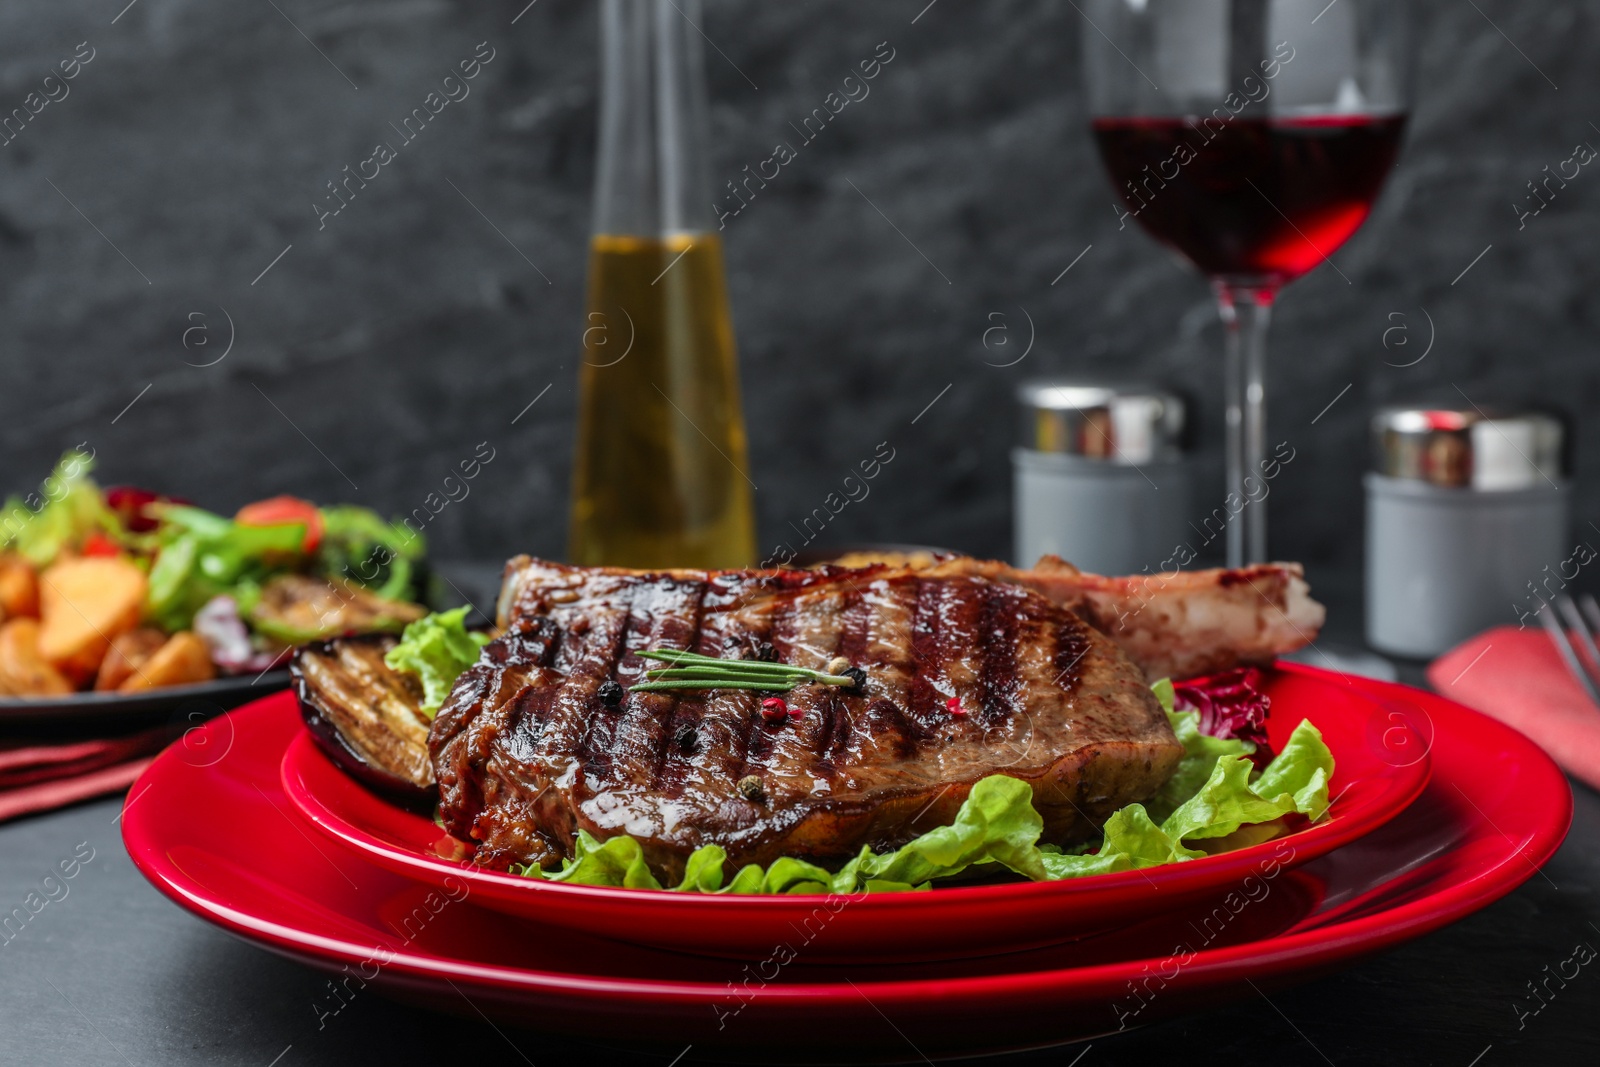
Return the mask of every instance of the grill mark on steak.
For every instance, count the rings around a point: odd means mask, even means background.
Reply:
[[[625,633],[623,655],[617,657],[631,666],[621,683],[627,687],[645,680],[645,672],[659,664],[639,658],[637,652],[658,647],[683,648],[691,644],[697,631],[704,590],[700,583],[669,579],[635,585],[628,602],[628,623]],[[602,783],[613,779],[639,789],[659,780],[659,770],[669,739],[669,728],[676,715],[679,701],[675,694],[669,693],[630,693],[615,712],[599,708],[599,717],[614,719],[611,767],[597,766],[588,776]]]
[[[1069,616],[1057,626],[1055,666],[1057,671],[1055,684],[1067,689],[1075,689],[1081,681],[1082,673],[1080,665],[1092,646],[1085,625],[1075,616]]]
[[[803,797],[815,787],[829,785],[830,775],[817,773],[816,760],[831,731],[829,723],[837,717],[832,686],[807,684],[782,694],[788,710],[799,715],[772,724],[759,721],[753,736],[760,740],[752,753],[750,771],[759,772],[772,789]],[[848,612],[856,599],[837,586],[817,592],[805,592],[780,602],[772,614],[771,639],[786,662],[813,669],[823,669],[838,652]]]
[[[915,597],[911,607],[911,659],[922,666],[921,670],[908,672],[908,685],[904,703],[908,713],[926,722],[937,706],[939,714],[945,711],[945,703],[952,694],[944,691],[944,686],[936,686],[936,681],[945,682],[941,668],[942,650],[939,636],[940,618],[936,590],[940,583],[925,583],[920,580],[914,583]]]
[[[1083,835],[1118,806],[1148,796],[1167,777],[1182,751],[1136,668],[1102,635],[1032,591],[969,576],[929,577],[894,569],[818,572],[630,572],[572,568],[526,560],[508,568],[503,635],[460,680],[429,734],[444,823],[452,833],[477,840],[480,864],[554,863],[581,827],[602,839],[624,832],[638,837],[653,868],[674,879],[689,851],[712,840],[727,849],[732,864],[766,863],[784,853],[818,860],[845,859],[867,843],[885,847],[952,819],[973,783],[988,773],[1005,772],[1032,784],[1048,841],[1064,842]],[[637,653],[655,647],[691,648],[709,655],[770,640],[788,662],[819,669],[838,653],[869,672],[864,693],[806,684],[785,695],[802,718],[768,725],[759,716],[760,693],[741,690],[628,695],[618,710],[604,709],[595,690],[608,676],[631,686],[653,665]],[[735,787],[750,772],[762,777],[765,797],[754,803]],[[956,719],[944,705],[947,692],[961,695],[969,714]],[[686,727],[696,735],[687,752],[677,738]]]
[[[611,772],[614,762],[609,757],[602,761],[598,755],[610,751],[629,709],[629,702],[625,700],[613,709],[598,699],[599,685],[619,673],[621,662],[627,651],[628,634],[633,620],[633,605],[637,590],[631,586],[623,591],[619,607],[598,624],[591,620],[588,627],[594,652],[588,662],[574,663],[574,670],[585,672],[568,680],[577,687],[573,696],[582,702],[589,716],[590,727],[583,737],[583,751],[591,760],[600,777],[604,777]],[[592,664],[601,668],[591,674],[584,669]]]
[[[711,656],[733,634],[741,631],[749,633],[748,640],[738,642],[741,659],[747,652],[753,658],[762,642],[771,642],[776,649],[783,640],[781,619],[768,612],[742,606],[758,592],[750,583],[739,582],[722,591],[709,614],[707,630],[716,640],[705,639],[698,651]],[[768,693],[748,690],[719,690],[709,695],[709,700],[735,740],[736,763],[731,763],[726,772],[734,783],[758,769],[770,747],[770,740],[763,735],[760,702]]]
[[[671,732],[683,702],[676,693],[629,693],[616,712],[608,712],[596,703],[599,718],[614,719],[611,759],[596,759],[584,768],[582,789],[577,792],[584,815],[611,833],[632,831],[624,828],[635,824],[640,811],[633,797],[650,790],[681,791],[682,771],[664,773]],[[664,576],[634,584],[630,591],[628,621],[618,669],[619,683],[628,686],[646,681],[646,672],[659,664],[639,657],[637,652],[657,648],[691,649],[698,635],[705,583]]]
[[[826,701],[817,705],[817,721],[812,749],[818,760],[812,774],[830,783],[835,778],[837,762],[847,752],[851,739],[850,701],[845,694],[830,690]],[[837,654],[844,657],[853,665],[870,672],[875,668],[869,644],[868,628],[871,617],[868,600],[858,585],[853,581],[849,584],[856,594],[847,605],[841,619]],[[849,694],[857,699],[866,692],[864,687]],[[872,684],[870,674],[867,686]]]
[[[992,585],[983,591],[978,621],[982,654],[978,668],[978,679],[981,707],[979,714],[985,726],[994,727],[1013,719],[1019,711],[1014,699],[1018,683],[1014,651],[1020,620],[1020,614],[1026,607],[1025,600],[1004,586]]]

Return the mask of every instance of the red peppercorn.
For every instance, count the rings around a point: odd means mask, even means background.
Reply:
[[[779,697],[769,697],[762,700],[761,707],[761,713],[764,720],[768,722],[780,722],[788,715],[788,709],[785,701]]]
[[[951,697],[947,702],[947,708],[952,716],[956,718],[963,718],[968,714],[962,705],[959,697]]]
[[[804,716],[803,708],[795,707],[789,707],[787,711],[788,716],[791,720],[800,721]]]

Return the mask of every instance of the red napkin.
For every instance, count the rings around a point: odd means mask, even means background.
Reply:
[[[1438,692],[1514,727],[1542,747],[1564,770],[1600,790],[1600,712],[1571,675],[1547,633],[1540,627],[1521,629],[1505,625],[1480,634],[1440,657],[1428,669],[1428,680]]]
[[[0,742],[0,822],[126,789],[150,762],[151,758],[171,740],[172,728],[162,725],[131,736],[64,743]]]

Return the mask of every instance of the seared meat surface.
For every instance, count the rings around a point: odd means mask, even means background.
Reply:
[[[970,574],[1032,587],[1057,604],[1068,607],[1114,641],[1145,671],[1147,679],[1184,678],[1222,672],[1242,665],[1263,664],[1313,643],[1326,619],[1323,606],[1311,598],[1300,563],[1264,563],[1236,569],[1175,570],[1126,576],[1103,576],[1085,572],[1050,554],[1028,569],[958,555],[853,553],[847,558],[852,566],[880,563],[903,566],[933,575]]]
[[[520,557],[509,563],[499,611],[504,632],[460,679],[435,720],[429,738],[445,828],[478,844],[477,862],[500,869],[521,861],[549,865],[568,853],[580,827],[601,839],[626,833],[642,841],[652,867],[675,878],[689,853],[707,842],[725,846],[734,865],[792,855],[823,861],[848,859],[864,844],[887,848],[952,820],[974,782],[1003,772],[1031,783],[1049,841],[1066,842],[1092,833],[1094,824],[1122,805],[1147,797],[1169,776],[1182,752],[1139,670],[1103,635],[1032,589],[971,575],[930,576],[891,566],[813,571],[645,572],[571,567]],[[664,647],[729,658],[753,655],[768,643],[781,661],[819,670],[838,655],[867,671],[864,693],[808,684],[783,695],[800,717],[767,723],[760,714],[761,692],[626,693],[614,707],[602,699],[602,683],[637,684],[652,665],[636,653]]]

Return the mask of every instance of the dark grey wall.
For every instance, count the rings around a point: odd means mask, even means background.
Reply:
[[[562,551],[595,124],[595,5],[568,0],[493,3],[140,0],[113,22],[123,0],[33,2],[0,7],[0,111],[10,111],[85,40],[94,59],[0,153],[0,434],[5,485],[35,483],[66,444],[90,440],[107,479],[157,486],[223,509],[278,490],[409,511],[481,440],[498,450],[465,502],[446,508],[429,531],[441,556]],[[1207,288],[1132,228],[1118,233],[1109,189],[1086,138],[1076,56],[1083,20],[1070,4],[973,0],[773,3],[709,0],[705,17],[719,182],[758,160],[883,40],[896,52],[865,100],[850,106],[726,230],[764,545],[778,539],[884,439],[897,451],[868,498],[839,515],[829,537],[931,541],[1001,555],[1009,549],[1010,392],[1021,377],[1060,371],[1143,373],[1193,393],[1211,474],[1196,497],[1210,507],[1220,433],[1220,339]],[[1424,8],[1420,96],[1404,157],[1374,218],[1335,261],[1288,290],[1274,331],[1272,435],[1299,450],[1271,497],[1275,555],[1309,560],[1329,576],[1359,564],[1363,418],[1374,403],[1429,388],[1483,402],[1530,396],[1584,418],[1600,386],[1595,350],[1600,173],[1586,170],[1520,232],[1512,203],[1584,138],[1599,144],[1600,4],[1428,1]],[[451,105],[320,232],[312,204],[483,40],[496,51],[466,100]],[[1576,446],[1580,520],[1599,519],[1600,430],[1582,425]],[[982,342],[998,311],[1023,343],[1023,308],[1037,331],[1032,354],[1015,367]],[[1384,349],[1384,329],[1408,323],[1412,347]],[[1427,359],[1401,370],[1426,342],[1425,308],[1438,332]],[[948,394],[914,427],[910,420],[949,384]],[[1350,382],[1354,387],[1313,426],[1311,421]]]

